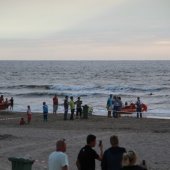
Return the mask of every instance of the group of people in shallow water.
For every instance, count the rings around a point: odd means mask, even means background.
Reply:
[[[113,117],[111,116],[112,114],[114,118],[118,118],[120,116],[119,114],[121,111],[123,107],[127,107],[128,105],[128,104],[126,101],[124,105],[123,103],[120,96],[113,96],[111,93],[109,97],[110,98],[108,98],[106,106],[108,113],[108,117]],[[137,96],[137,101],[135,103],[131,103],[131,105],[133,105],[136,109],[137,114],[137,118],[142,118],[142,103],[139,96],[138,98]]]
[[[78,170],[95,170],[95,160],[101,161],[101,170],[147,170],[147,168],[145,160],[144,159],[140,165],[136,165],[137,157],[135,152],[131,150],[132,151],[126,151],[125,147],[120,147],[118,137],[114,135],[110,137],[110,141],[111,147],[110,147],[103,152],[103,145],[101,139],[99,142],[98,146],[100,150],[99,154],[93,149],[96,145],[96,136],[90,133],[87,137],[85,146],[81,148],[78,154],[76,164]],[[69,168],[69,162],[68,157],[66,153],[66,144],[65,139],[63,139],[56,142],[56,151],[52,152],[49,156],[48,161],[48,166],[49,170],[68,170]]]
[[[14,100],[12,96],[10,99],[6,98],[4,100],[4,96],[2,94],[0,97],[0,104],[6,105],[8,109],[8,106],[10,106],[10,110],[13,110]]]

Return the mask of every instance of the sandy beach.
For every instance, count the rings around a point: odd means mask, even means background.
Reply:
[[[138,162],[144,159],[146,162],[150,170],[170,170],[170,164],[169,160],[170,156],[170,120],[152,119],[147,118],[139,119],[128,117],[124,117],[116,119],[99,116],[91,116],[88,120],[82,119],[76,119],[73,121],[63,121],[63,114],[54,115],[50,114],[48,123],[44,123],[42,120],[42,114],[38,113],[33,113],[32,121],[30,125],[19,126],[19,119],[22,117],[26,118],[26,113],[22,113],[0,112],[0,161],[1,163],[0,170],[7,170],[11,169],[11,164],[8,160],[8,157],[26,157],[31,156],[35,161],[32,168],[34,170],[46,170],[47,168],[48,155],[55,150],[55,144],[57,139],[65,138],[67,145],[67,153],[69,158],[70,170],[76,170],[75,162],[80,148],[84,146],[86,141],[86,136],[91,133],[96,135],[98,140],[103,140],[104,150],[110,147],[109,141],[110,135],[118,135],[120,142],[120,146],[124,147],[128,150],[135,150],[138,156]],[[100,162],[96,161],[96,169],[100,170]],[[96,146],[95,150],[99,151],[98,147]]]

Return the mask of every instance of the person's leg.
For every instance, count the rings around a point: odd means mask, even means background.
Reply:
[[[115,109],[115,118],[118,118],[118,112],[117,114],[118,108],[118,106],[116,106]]]
[[[53,114],[56,114],[57,112],[57,105],[53,105]]]
[[[56,105],[56,114],[58,110],[58,105]]]
[[[108,117],[111,117],[111,111],[109,109],[108,113]]]
[[[67,120],[68,109],[67,111],[65,108],[64,116],[64,120]]]
[[[74,114],[75,110],[73,109],[72,108],[71,115],[72,119],[70,120],[74,120]]]
[[[74,113],[72,108],[71,111],[70,120],[73,120],[73,115]]]
[[[77,107],[76,112],[76,118],[78,118],[79,114],[79,109]]]
[[[139,118],[139,112],[137,110],[137,118]]]
[[[113,118],[115,118],[115,106],[112,113],[113,114]]]
[[[82,115],[82,109],[81,107],[79,111],[80,113],[80,119]]]
[[[142,118],[142,112],[140,112],[140,118]]]
[[[27,122],[29,125],[29,116],[27,116]]]

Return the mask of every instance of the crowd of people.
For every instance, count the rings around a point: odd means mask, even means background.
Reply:
[[[110,141],[111,147],[110,147],[103,152],[103,145],[101,141],[100,141],[99,145],[100,151],[99,155],[93,148],[96,146],[96,136],[90,133],[87,137],[85,146],[81,148],[78,154],[76,164],[78,170],[95,170],[95,160],[101,161],[101,170],[147,170],[146,162],[143,160],[141,164],[142,165],[136,165],[137,157],[135,152],[131,150],[132,151],[126,151],[125,147],[120,147],[118,137],[114,135],[110,137]],[[68,170],[69,168],[69,164],[68,157],[66,153],[66,144],[65,139],[61,139],[63,140],[58,140],[56,144],[56,151],[52,152],[49,156],[48,162],[48,166],[49,170]]]
[[[81,118],[82,114],[82,102],[79,96],[75,102],[73,96],[70,97],[70,101],[69,102],[69,97],[67,96],[65,96],[64,103],[63,102],[64,108],[64,120],[67,120],[68,119],[68,115],[69,107],[70,107],[71,114],[70,116],[70,120],[74,120],[74,119],[75,107],[76,109],[76,118]],[[58,106],[59,104],[57,95],[56,94],[53,98],[53,114],[56,114],[58,110]],[[43,106],[43,113],[45,113],[44,107],[44,103]],[[47,108],[47,105],[46,106]]]
[[[123,103],[120,96],[113,96],[111,93],[109,97],[110,98],[108,98],[106,106],[108,113],[108,117],[112,117],[113,116],[114,118],[118,118],[119,117],[119,113],[120,113],[123,107],[128,107],[128,103],[126,101],[124,105]],[[137,116],[137,118],[142,118],[142,103],[139,96],[138,98],[137,96],[137,101],[135,103],[131,103],[132,106],[136,108]]]
[[[76,117],[77,119],[82,117],[82,111],[84,110],[81,108],[85,106],[82,106],[82,102],[79,96],[75,102],[73,96],[70,97],[70,102],[68,96],[65,96],[64,103],[63,102],[64,110],[64,120],[68,120],[68,114],[69,108],[70,106],[70,112],[71,112],[69,120],[74,120],[75,116],[75,107],[76,109]],[[45,101],[44,103],[43,101],[43,120],[44,122],[48,122],[48,113],[49,111],[48,106]],[[59,102],[58,101],[58,96],[56,95],[54,95],[53,100],[53,114],[57,114]],[[27,123],[30,124],[32,118],[32,114],[30,105],[28,105],[27,108]],[[22,125],[26,124],[26,122],[23,117],[20,120],[20,125]]]
[[[68,120],[68,116],[69,108],[71,113],[69,118],[70,120],[74,120],[74,118],[78,118],[77,119],[82,117],[82,113],[84,106],[82,106],[82,101],[79,96],[75,102],[73,96],[70,96],[70,101],[68,96],[65,96],[63,104],[64,110],[64,115],[63,119],[66,120]],[[110,95],[107,101],[106,107],[108,112],[108,117],[118,118],[122,108],[129,107],[127,102],[126,101],[124,105],[123,103],[120,96],[116,96]],[[142,118],[142,106],[141,108],[142,103],[139,96],[138,98],[137,96],[137,100],[135,104],[133,102],[133,107],[135,107],[137,114],[137,118]],[[52,99],[53,103],[53,114],[57,114],[59,105],[58,96],[57,97],[56,93]],[[43,120],[44,122],[48,122],[48,106],[45,101],[44,103],[43,101]],[[27,123],[30,124],[32,117],[31,107],[28,104],[27,109]],[[13,98],[11,98],[10,102],[12,103],[11,107],[13,108]],[[20,123],[21,125],[25,123],[23,123],[23,117],[21,120],[22,123]],[[76,114],[75,116],[75,112],[76,110]],[[132,103],[131,104],[132,106]]]

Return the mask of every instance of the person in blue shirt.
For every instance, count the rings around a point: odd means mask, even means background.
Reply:
[[[110,139],[111,147],[106,150],[105,150],[101,164],[101,169],[104,170],[120,170],[122,167],[122,161],[123,155],[126,151],[126,149],[122,147],[119,147],[119,141],[117,136],[114,135],[110,137]]]
[[[48,107],[46,103],[47,102],[43,102],[43,121],[46,122],[48,121]]]
[[[108,113],[108,117],[111,117],[111,113],[113,108],[113,98],[111,93],[107,101],[107,106],[106,106]]]
[[[142,118],[142,106],[141,108],[142,104],[142,101],[141,103],[140,97],[137,97],[136,106],[137,118],[140,118],[138,117]]]

